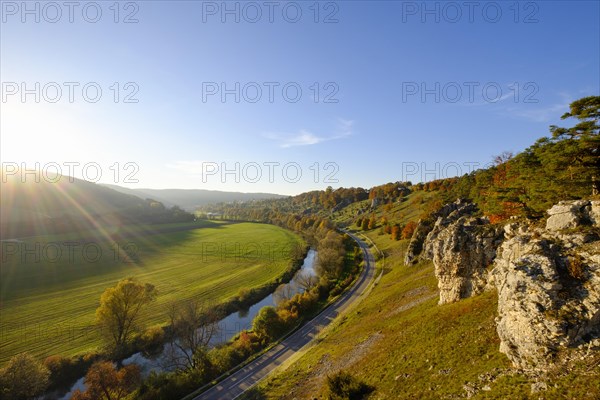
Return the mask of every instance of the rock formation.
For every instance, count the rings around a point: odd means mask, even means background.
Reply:
[[[423,258],[433,260],[440,293],[440,304],[453,302],[480,293],[485,287],[487,283],[487,269],[491,264],[495,256],[496,249],[502,240],[502,231],[500,227],[490,225],[488,219],[473,216],[478,212],[475,204],[463,200],[459,200],[443,207],[427,221],[420,221],[411,240],[405,259],[407,265],[414,263],[419,255]]]
[[[477,210],[475,204],[460,199],[455,202],[447,204],[427,218],[419,220],[410,242],[408,246],[404,261],[405,265],[413,265],[418,261],[424,247],[426,239],[435,226],[441,227],[444,223],[446,225],[454,221],[464,215],[469,215],[473,213]],[[423,255],[423,259],[431,259],[431,255]],[[440,218],[443,220],[439,225],[435,225]]]
[[[545,227],[535,226],[529,221],[512,222],[502,227],[490,224],[486,217],[477,217],[475,204],[459,201],[445,206],[428,221],[421,221],[411,240],[405,262],[411,265],[419,256],[433,261],[440,291],[440,304],[453,302],[479,293],[490,286],[498,290],[498,304],[497,331],[501,341],[500,350],[518,367],[529,370],[544,370],[562,350],[600,342],[600,201],[561,201],[549,210]]]
[[[490,225],[488,219],[464,216],[437,232],[436,226],[426,239],[425,255],[430,256],[434,264],[440,292],[439,304],[451,303],[481,293],[487,285],[488,268],[492,263],[496,255],[496,249],[502,240],[502,232],[500,227]],[[444,223],[441,219],[437,221]]]
[[[499,250],[491,275],[498,292],[498,308],[497,329],[501,342],[500,348],[516,366],[526,369],[542,369],[553,360],[559,350],[587,343],[600,335],[600,237],[597,229],[600,221],[597,217],[598,204],[587,201],[560,202],[550,209],[545,230],[512,223],[505,227],[506,239]]]

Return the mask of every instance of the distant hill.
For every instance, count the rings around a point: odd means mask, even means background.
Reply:
[[[150,198],[159,201],[168,206],[176,205],[190,212],[194,211],[199,207],[217,203],[244,202],[254,200],[259,200],[285,198],[289,196],[267,193],[248,193],[219,191],[200,189],[131,189],[109,184],[103,186],[125,194],[137,196],[143,199]]]
[[[108,187],[66,176],[52,181],[40,179],[37,183],[34,178],[24,180],[16,175],[3,177],[0,193],[0,233],[3,239],[47,233],[69,232],[84,229],[95,228],[133,223],[148,223],[179,222],[193,220],[193,215],[176,208],[170,209],[158,201],[142,199],[136,196],[119,192]]]

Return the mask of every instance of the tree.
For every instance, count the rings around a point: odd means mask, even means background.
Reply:
[[[284,325],[279,316],[275,308],[271,306],[266,306],[262,308],[253,320],[252,329],[258,336],[267,341],[270,341],[277,338],[283,333]]]
[[[71,400],[119,400],[123,399],[136,389],[140,382],[140,370],[137,365],[131,364],[124,367],[117,371],[111,362],[105,361],[100,361],[93,364],[88,371],[84,379],[86,390],[83,392],[76,390],[72,395]]]
[[[368,218],[364,218],[361,223],[361,226],[362,230],[368,230],[369,220]]]
[[[118,355],[124,350],[129,342],[134,332],[139,331],[138,322],[142,308],[146,305],[155,300],[157,293],[156,288],[151,284],[143,284],[130,277],[119,281],[115,287],[107,288],[101,296],[100,305],[96,311],[96,322]]]
[[[375,229],[377,226],[377,220],[375,215],[372,215],[369,220],[368,225],[368,229]]]
[[[358,400],[363,398],[374,390],[373,387],[363,382],[347,372],[343,371],[340,371],[332,375],[327,376],[326,385],[327,390],[326,397],[329,400]]]
[[[178,368],[190,370],[196,369],[200,370],[204,370],[209,367],[207,354],[209,345],[211,340],[217,333],[219,329],[218,325],[219,317],[215,311],[214,307],[210,307],[197,300],[188,300],[171,307],[170,315],[170,319],[172,331],[170,361]]]
[[[574,126],[570,128],[558,127],[554,125],[549,127],[554,139],[559,139],[567,137],[571,139],[577,140],[578,148],[571,152],[570,160],[570,164],[579,167],[577,171],[571,174],[585,174],[591,184],[593,195],[600,193],[600,126],[598,123],[600,120],[600,96],[590,96],[575,101],[570,104],[570,111],[562,115],[560,119],[575,118],[580,121]]]
[[[400,240],[401,236],[401,229],[399,225],[397,224],[393,226],[391,230],[391,239],[394,240]]]
[[[329,231],[326,236],[318,243],[318,250],[316,268],[320,276],[332,279],[334,279],[338,277],[343,267],[345,251],[342,236],[334,231]]]
[[[33,399],[42,394],[48,386],[50,371],[40,362],[31,355],[27,353],[21,353],[12,357],[6,366],[0,370],[0,393],[2,398],[17,400],[22,400]]]
[[[402,239],[408,239],[412,238],[412,237],[417,225],[414,221],[409,221],[403,229],[401,235]]]
[[[296,285],[304,291],[307,291],[318,284],[319,278],[312,273],[305,271],[301,271],[303,272],[298,273],[294,279]]]

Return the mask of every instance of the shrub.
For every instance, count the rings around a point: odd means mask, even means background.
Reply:
[[[363,399],[368,394],[372,392],[374,388],[361,381],[352,375],[344,371],[341,371],[329,377],[328,375],[326,385],[327,389],[326,398],[330,400],[356,400]]]
[[[264,306],[259,312],[253,320],[253,330],[263,341],[268,342],[277,338],[282,334],[285,327],[278,314],[275,308],[271,306]]]
[[[158,352],[162,347],[165,340],[165,333],[163,328],[159,325],[155,325],[146,329],[143,334],[139,338],[139,348],[141,348],[143,352],[152,354]]]
[[[80,378],[82,371],[87,370],[92,363],[91,359],[85,359],[82,357],[72,358],[56,355],[47,357],[44,361],[44,364],[50,372],[49,385],[47,390],[54,390],[67,389]]]
[[[406,225],[402,231],[402,239],[409,239],[412,237],[417,225],[414,221],[410,221],[410,222],[406,224]]]
[[[583,280],[585,277],[585,265],[583,260],[581,256],[577,254],[573,255],[575,256],[569,257],[567,265],[568,271],[570,276],[578,280]]]
[[[27,353],[22,353],[12,357],[5,368],[0,369],[0,394],[5,398],[15,400],[24,400],[33,399],[44,392],[48,385],[50,373],[47,367],[37,360],[31,355]]]

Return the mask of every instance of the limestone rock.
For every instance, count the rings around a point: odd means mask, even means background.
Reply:
[[[559,350],[570,348],[589,342],[600,335],[600,237],[594,230],[561,232],[559,230],[578,228],[592,224],[594,206],[588,201],[560,202],[550,209],[546,229],[530,229],[510,224],[505,227],[506,239],[500,248],[491,274],[499,296],[498,305],[497,331],[501,341],[500,348],[516,366],[524,369],[542,370],[553,361]]]
[[[472,216],[478,212],[475,204],[460,200],[445,206],[434,215],[437,219],[423,241],[422,257],[433,261],[440,291],[440,304],[450,303],[482,292],[487,284],[488,266],[490,266],[496,254],[496,250],[503,238],[503,232],[501,227],[490,225],[488,218],[480,218]],[[423,236],[424,228],[417,237],[417,231],[412,238],[419,238]]]
[[[434,213],[427,219],[423,220],[419,220],[417,226],[409,243],[405,256],[404,262],[407,266],[415,264],[418,260],[420,256],[425,259],[432,259],[432,254],[421,254],[426,243],[426,240],[429,234],[435,227],[438,222],[448,224],[464,215],[470,215],[477,210],[476,205],[467,201],[459,198],[456,202],[444,205],[441,209]]]
[[[431,255],[434,265],[440,291],[440,297],[439,304],[449,303],[481,293],[486,287],[488,273],[487,269],[492,263],[496,255],[496,249],[502,240],[503,236],[502,228],[490,225],[487,219],[464,216],[440,230],[434,229],[427,237],[425,254]],[[442,226],[443,221],[438,220]]]
[[[600,202],[596,201],[579,200],[577,201],[562,201],[548,210],[549,217],[546,224],[546,229],[552,231],[556,231],[575,228],[582,225],[600,225]]]

